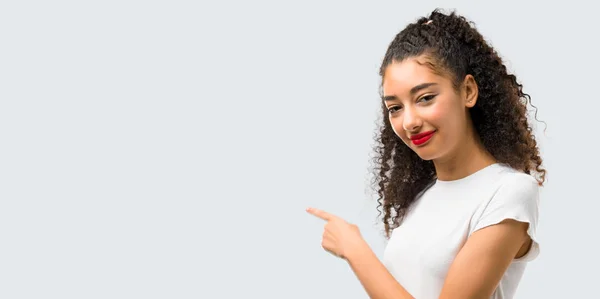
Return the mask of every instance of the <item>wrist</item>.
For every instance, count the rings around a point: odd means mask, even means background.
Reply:
[[[362,257],[363,257],[371,251],[370,247],[368,246],[367,242],[362,239],[361,240],[361,241],[353,245],[345,254],[345,259],[349,262],[353,262],[360,259]]]

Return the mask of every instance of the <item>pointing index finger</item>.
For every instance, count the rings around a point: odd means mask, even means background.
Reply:
[[[309,208],[308,207],[307,212],[323,220],[327,221],[331,220],[334,216],[324,211],[314,208]]]

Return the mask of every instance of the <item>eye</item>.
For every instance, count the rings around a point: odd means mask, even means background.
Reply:
[[[426,103],[431,101],[432,100],[437,96],[435,95],[428,95],[421,97],[418,101],[418,102],[422,102]]]
[[[399,106],[392,106],[387,108],[389,113],[392,114],[396,112],[402,108]]]

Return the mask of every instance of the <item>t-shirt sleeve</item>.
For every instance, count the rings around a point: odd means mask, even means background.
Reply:
[[[539,186],[536,180],[532,176],[525,174],[510,175],[502,182],[500,187],[487,204],[480,215],[476,220],[470,232],[471,233],[491,225],[497,224],[506,219],[513,219],[522,222],[529,223],[527,234],[532,238],[532,244],[529,251],[523,256],[514,261],[530,261],[536,258],[539,254],[540,248],[536,233],[538,223],[539,211]]]

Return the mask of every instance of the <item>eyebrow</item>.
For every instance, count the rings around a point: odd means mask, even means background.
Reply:
[[[431,86],[437,85],[437,83],[424,83],[413,87],[410,91],[411,96],[422,90]],[[384,96],[382,97],[383,101],[394,101],[398,99],[399,98],[395,95],[387,95],[389,96]]]

